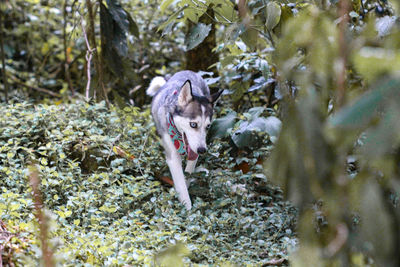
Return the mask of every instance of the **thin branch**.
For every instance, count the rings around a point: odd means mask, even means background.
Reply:
[[[54,97],[61,97],[61,95],[59,94],[44,88],[37,87],[29,85],[18,79],[18,78],[11,75],[10,74],[10,79],[14,81],[15,84],[22,86],[26,88],[34,90],[39,92],[48,94]]]
[[[149,134],[146,134],[146,136],[142,146],[142,149],[139,155],[138,160],[138,164],[139,170],[143,177],[143,175],[144,175],[141,167],[140,160],[143,152],[145,148],[145,146],[149,136]]]
[[[81,19],[81,23],[86,43],[87,49],[86,56],[85,56],[87,63],[87,82],[85,95],[86,97],[86,101],[89,101],[90,95],[91,76],[91,61],[93,53],[96,49],[96,48],[91,49],[90,45],[85,28],[83,21],[83,19]]]
[[[349,233],[349,231],[346,224],[345,223],[341,223],[336,226],[337,233],[336,236],[328,245],[324,250],[326,256],[328,257],[332,257],[338,253],[340,249],[344,246],[348,239]]]
[[[55,266],[53,258],[53,253],[48,245],[48,223],[45,215],[42,210],[44,206],[43,204],[42,195],[39,187],[41,183],[37,168],[33,166],[30,167],[29,179],[30,185],[32,189],[34,204],[35,212],[35,216],[38,221],[40,232],[40,239],[42,246],[42,252],[44,264],[45,267],[51,267]]]
[[[242,20],[247,29],[248,28],[250,23],[250,19],[248,15],[248,10],[246,4],[246,0],[239,0],[238,5],[238,10],[239,16]]]

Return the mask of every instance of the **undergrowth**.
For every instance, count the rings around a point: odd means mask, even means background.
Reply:
[[[49,218],[50,243],[57,263],[67,266],[115,265],[150,265],[163,256],[166,248],[180,248],[166,251],[181,257],[186,264],[200,265],[230,263],[241,265],[261,265],[273,259],[287,259],[289,250],[295,246],[296,240],[293,232],[296,210],[283,200],[280,189],[269,184],[261,166],[254,164],[261,157],[267,156],[270,147],[248,152],[244,155],[251,168],[245,175],[237,168],[238,158],[233,155],[230,143],[219,139],[209,145],[209,152],[199,160],[199,172],[191,176],[196,178],[189,189],[193,202],[192,210],[188,211],[180,204],[173,188],[160,182],[160,177],[169,176],[161,148],[148,109],[142,111],[135,108],[115,109],[107,110],[103,103],[90,105],[84,102],[66,105],[34,105],[27,103],[1,104],[0,137],[0,221],[11,238],[1,240],[3,258],[18,265],[37,266],[41,260],[41,254],[38,229],[34,214],[34,206],[28,180],[28,166],[36,165],[40,173],[45,215]]]

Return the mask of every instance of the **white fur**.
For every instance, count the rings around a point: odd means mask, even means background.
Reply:
[[[171,140],[170,136],[167,133],[162,136],[162,144],[166,151],[166,161],[172,176],[174,184],[175,189],[178,194],[178,197],[181,203],[185,206],[187,210],[190,210],[192,206],[187,186],[182,167],[182,162],[181,157],[176,150]]]
[[[153,78],[149,86],[146,91],[146,94],[150,96],[154,96],[157,93],[158,89],[164,85],[165,85],[166,81],[163,77],[159,76]]]
[[[176,150],[171,140],[170,136],[167,133],[162,136],[162,143],[166,153],[166,161],[171,173],[173,180],[175,189],[178,194],[179,199],[189,211],[191,209],[192,205],[188,191],[189,183],[185,179],[182,167],[182,158]],[[179,132],[186,135],[187,139],[192,150],[196,152],[199,147],[207,148],[206,143],[206,137],[207,131],[206,127],[210,124],[210,118],[205,116],[203,108],[202,117],[199,116],[192,120],[188,118],[180,116],[175,116],[174,121]],[[189,173],[193,173],[195,169],[197,161],[197,160],[187,160],[185,171]],[[195,129],[190,127],[190,122],[196,122],[199,127]]]
[[[157,130],[161,137],[163,146],[165,150],[166,161],[170,171],[179,200],[183,203],[186,209],[190,210],[192,205],[188,190],[189,183],[186,182],[182,166],[182,157],[177,151],[169,135],[166,131],[166,119],[167,115],[174,107],[179,106],[184,107],[189,104],[193,99],[193,93],[203,95],[209,98],[209,90],[205,82],[198,81],[202,78],[191,71],[183,71],[176,74],[169,79],[167,83],[163,77],[155,77],[151,82],[149,87],[146,91],[147,94],[154,97],[152,105],[152,114],[157,127]],[[210,123],[210,118],[205,116],[206,110],[202,105],[201,110],[194,111],[197,117],[193,119],[178,115],[179,113],[173,115],[174,122],[178,131],[187,138],[188,145],[196,154],[202,148],[206,149],[206,139],[207,127]],[[191,173],[195,171],[197,160],[188,160],[186,166],[185,171]],[[177,87],[177,83],[182,82],[182,86],[178,96],[176,96]],[[197,123],[198,127],[194,128],[190,126],[191,121]],[[168,96],[166,92],[174,94]],[[162,105],[164,100],[166,105]],[[215,99],[211,98],[213,103]],[[175,96],[177,98],[175,104]],[[160,90],[160,93],[156,93]]]
[[[189,145],[192,150],[197,153],[198,148],[202,147],[207,148],[206,143],[206,134],[207,134],[205,126],[204,119],[200,117],[198,117],[193,120],[190,119],[185,117],[179,116],[174,116],[174,121],[176,125],[179,132],[186,135]],[[198,124],[198,128],[196,129],[190,127],[190,122],[195,122]]]

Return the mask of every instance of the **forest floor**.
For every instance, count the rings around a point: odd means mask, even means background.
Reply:
[[[294,231],[296,220],[296,209],[283,199],[281,190],[269,183],[262,166],[256,164],[260,157],[267,158],[269,149],[249,151],[239,157],[233,153],[231,144],[227,140],[218,139],[209,144],[209,152],[198,160],[199,172],[192,175],[195,179],[190,188],[193,206],[189,212],[180,204],[172,187],[162,182],[169,174],[154,126],[148,109],[141,110],[127,107],[122,110],[114,108],[107,110],[103,104],[90,105],[86,103],[79,103],[63,105],[34,105],[26,103],[9,104],[0,104],[1,121],[0,126],[0,246],[3,263],[8,260],[22,266],[36,266],[41,259],[40,242],[29,180],[30,176],[29,166],[35,165],[40,173],[45,215],[48,219],[49,242],[56,262],[68,266],[96,265],[133,266],[169,262],[176,266],[181,262],[194,265],[209,265],[236,264],[240,266],[286,265],[289,251],[296,247],[297,240]],[[236,166],[243,162],[250,170],[245,174]]]

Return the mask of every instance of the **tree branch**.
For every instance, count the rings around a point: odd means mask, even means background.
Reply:
[[[18,78],[11,75],[10,76],[11,80],[12,80],[17,84],[26,88],[34,90],[40,92],[48,94],[54,97],[61,97],[61,95],[57,93],[44,88],[37,87],[29,85],[18,79]]]
[[[42,252],[44,264],[45,267],[54,267],[53,253],[48,245],[48,223],[45,215],[42,210],[44,205],[43,203],[42,196],[39,186],[40,186],[40,180],[37,168],[31,165],[30,170],[29,179],[30,185],[32,189],[33,197],[35,212],[35,216],[38,222],[40,231],[40,239],[42,246]]]

